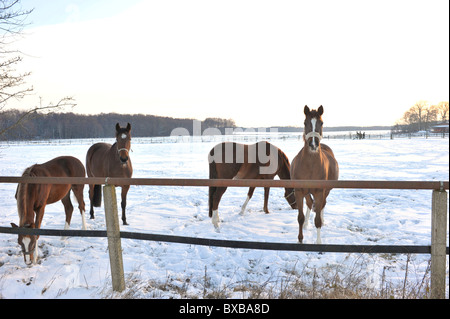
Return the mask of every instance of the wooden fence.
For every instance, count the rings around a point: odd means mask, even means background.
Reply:
[[[177,243],[247,249],[330,252],[363,253],[400,253],[431,254],[431,298],[445,298],[446,272],[446,257],[449,253],[446,240],[447,226],[447,191],[449,187],[449,182],[427,181],[323,181],[275,180],[234,180],[212,179],[158,179],[136,178],[75,178],[27,177],[0,177],[0,183],[68,184],[103,184],[106,231],[76,230],[27,229],[23,228],[0,227],[0,233],[37,235],[58,236],[108,237],[108,244],[112,278],[113,290],[122,292],[125,288],[121,242],[121,238],[126,238]],[[250,187],[323,188],[380,189],[413,189],[432,190],[431,225],[431,246],[403,245],[319,245],[311,244],[258,242],[223,240],[154,234],[124,232],[120,232],[115,186],[121,185],[178,186],[192,186],[203,187],[207,186]]]

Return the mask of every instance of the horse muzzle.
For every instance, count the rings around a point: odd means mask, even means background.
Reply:
[[[306,134],[305,139],[307,142],[309,146],[311,151],[316,152],[318,150],[322,136],[320,133],[316,132],[308,132],[310,133]]]
[[[318,149],[320,141],[317,138],[313,137],[314,138],[311,138],[308,144],[310,148],[311,151],[316,152]]]
[[[29,252],[25,252],[23,253],[24,257],[24,261],[27,266],[32,266],[33,264],[34,256]]]
[[[124,148],[118,150],[119,158],[120,161],[122,165],[126,165],[129,159],[128,153],[128,149]],[[124,152],[125,154],[125,155],[123,154]]]

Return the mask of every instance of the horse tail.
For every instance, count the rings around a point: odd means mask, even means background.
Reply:
[[[214,187],[210,186],[209,189],[209,217],[212,217],[213,203],[214,194],[215,194],[217,187]],[[213,161],[211,161],[211,157],[210,156],[209,169],[209,178],[212,179],[216,179],[217,177],[216,163]]]
[[[101,185],[94,185],[93,200],[93,206],[96,207],[101,207],[102,196]]]
[[[27,196],[29,196],[29,184],[23,183],[19,183],[16,192],[15,197],[17,201],[17,205],[18,213],[20,221],[19,220],[19,225],[22,226],[22,220],[24,219],[27,212]],[[32,169],[33,169],[35,165],[29,167],[23,172],[22,177],[36,176],[36,174],[32,173]],[[37,186],[36,183],[35,186]]]

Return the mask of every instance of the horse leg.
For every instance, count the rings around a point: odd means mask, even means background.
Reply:
[[[90,207],[90,219],[95,219],[94,214],[94,206],[93,202],[94,194],[94,189],[95,185],[91,185],[90,183],[89,187],[89,191]]]
[[[60,201],[63,203],[66,217],[64,229],[66,230],[70,228],[70,224],[72,216],[73,210],[74,210],[73,206],[71,202],[70,195],[70,190],[63,199]]]
[[[299,226],[299,232],[298,237],[299,243],[302,243],[303,241],[303,226],[305,219],[305,217],[303,213],[303,206],[304,194],[302,190],[295,190],[295,196],[298,207],[298,218],[297,218]]]
[[[264,208],[263,208],[265,213],[268,214],[269,214],[268,206],[268,202],[270,187],[265,187],[264,190]]]
[[[306,214],[305,221],[303,228],[306,229],[308,227],[310,214],[311,211],[313,206],[313,201],[311,195],[312,194],[307,194],[309,195],[305,196],[306,200],[307,208]]]
[[[82,220],[82,230],[86,230],[87,229],[86,225],[85,216],[85,203],[83,197],[84,184],[80,184],[82,185],[72,185],[72,190],[78,203],[78,207],[80,211]]]
[[[35,228],[40,229],[42,221],[44,215],[45,207],[46,206],[44,203],[43,205],[36,208],[35,211],[36,215],[35,216]],[[37,263],[38,255],[38,243],[39,235],[36,235],[35,238],[36,238],[35,242],[34,251],[30,257],[33,263],[35,264]]]
[[[315,218],[315,224],[317,231],[317,244],[321,244],[322,243],[321,238],[321,228],[323,224],[323,212],[326,202],[325,194],[322,190],[318,195],[314,197],[315,199],[315,205],[314,203],[316,213]]]
[[[128,191],[130,187],[130,185],[124,185],[123,187],[122,185],[122,190],[121,195],[122,199],[121,203],[122,213],[122,217],[123,225],[129,225],[126,221],[126,212],[125,214],[126,208],[126,198]]]
[[[212,214],[209,216],[212,217],[212,222],[216,229],[219,227],[219,219],[218,208],[221,198],[225,192],[227,188],[228,187],[217,187],[213,195],[212,200]]]
[[[247,205],[249,201],[252,197],[255,189],[255,187],[250,187],[248,193],[246,200],[243,205],[241,209],[240,215],[244,215],[245,210]]]

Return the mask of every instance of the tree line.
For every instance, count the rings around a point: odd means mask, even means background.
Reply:
[[[449,102],[447,101],[440,102],[436,105],[430,104],[428,101],[422,100],[417,102],[408,110],[404,113],[403,117],[396,122],[393,131],[400,133],[412,133],[422,131],[429,131],[433,125],[448,122],[449,118]]]
[[[115,131],[115,124],[119,122],[122,126],[131,123],[132,127],[132,136],[137,137],[146,137],[169,136],[174,128],[185,128],[193,135],[193,119],[185,119],[139,114],[130,114],[104,113],[96,115],[86,115],[71,113],[43,113],[35,112],[31,118],[0,135],[0,140],[56,139],[91,138],[107,138],[114,137]],[[209,128],[217,128],[223,133],[226,128],[232,128],[236,127],[234,120],[230,119],[212,118],[208,118],[201,122],[201,126],[202,130]],[[0,112],[0,130],[5,127],[9,127],[15,123],[28,112],[13,109]]]

